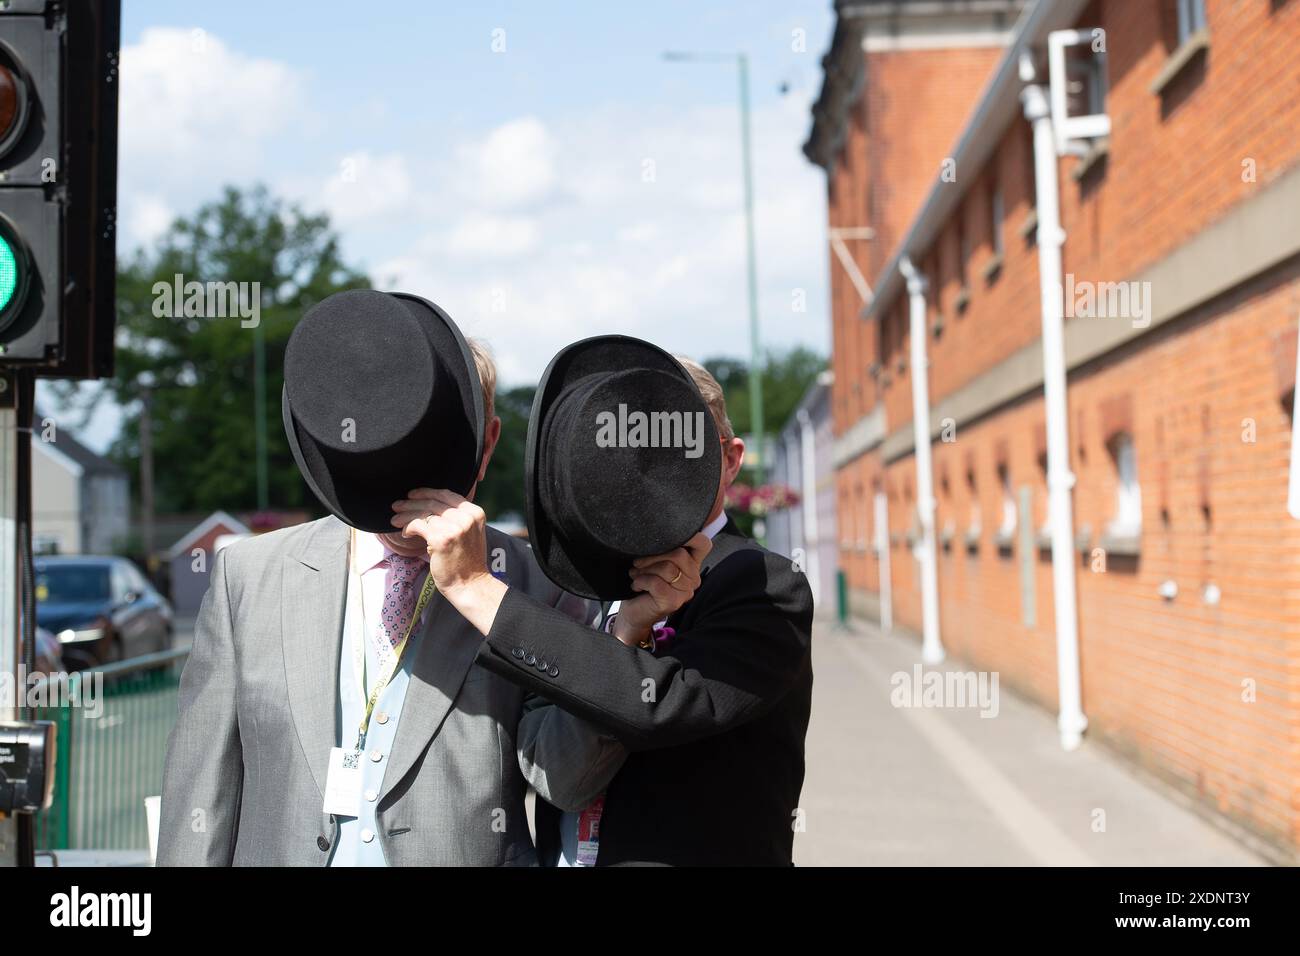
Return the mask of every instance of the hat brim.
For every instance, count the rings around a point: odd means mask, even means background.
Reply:
[[[414,487],[430,486],[428,465],[424,460],[404,462],[401,468],[377,469],[362,482],[337,478],[329,467],[318,443],[296,422],[286,387],[282,392],[282,418],[291,453],[307,486],[329,512],[351,527],[374,533],[394,532],[392,502],[404,497]],[[419,304],[428,310],[431,331],[444,365],[455,381],[463,409],[473,429],[475,453],[473,464],[465,463],[459,469],[463,476],[446,482],[449,489],[465,496],[473,489],[482,457],[485,431],[485,412],[481,383],[469,344],[455,323],[439,306],[420,297],[404,293],[386,293],[394,297]]]
[[[570,545],[542,506],[538,487],[540,443],[546,420],[560,395],[575,381],[595,373],[624,371],[634,366],[665,372],[681,378],[695,388],[691,375],[671,354],[648,342],[628,336],[607,335],[588,338],[569,345],[555,355],[541,376],[530,412],[525,449],[525,515],[533,553],[547,578],[566,591],[595,601],[633,598],[626,565],[612,565],[608,559],[596,557]],[[681,507],[698,509],[698,516],[690,515],[690,522],[697,530],[705,525],[714,499],[682,500]]]

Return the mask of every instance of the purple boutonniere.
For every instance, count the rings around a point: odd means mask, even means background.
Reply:
[[[656,652],[667,648],[671,643],[675,635],[675,629],[669,626],[661,626],[653,628],[653,635]]]

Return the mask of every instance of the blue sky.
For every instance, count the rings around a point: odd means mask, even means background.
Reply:
[[[567,342],[592,334],[623,331],[698,357],[747,354],[747,339],[737,72],[732,64],[666,64],[663,50],[747,51],[750,61],[762,337],[775,349],[804,343],[825,353],[829,343],[824,177],[800,155],[833,23],[830,0],[727,3],[385,3],[128,0],[124,2],[119,205],[119,254],[153,241],[171,220],[216,196],[224,184],[266,183],[273,192],[331,214],[347,255],[381,286],[420,293],[440,303],[467,331],[492,345],[506,385],[535,381],[550,356]],[[112,439],[118,415],[106,409],[84,436],[96,448]]]

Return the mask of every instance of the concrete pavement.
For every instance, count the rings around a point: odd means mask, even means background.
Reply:
[[[1060,750],[1053,714],[999,687],[996,718],[981,718],[978,707],[894,707],[890,695],[912,683],[921,647],[905,637],[883,635],[872,625],[858,621],[852,633],[839,632],[823,621],[815,628],[813,710],[807,742],[807,772],[801,801],[806,829],[796,835],[795,860],[798,865],[1113,865],[1262,865],[1265,861],[1130,771],[1121,760],[1089,741],[1072,754]],[[968,670],[959,662],[948,662],[938,669],[947,672]]]

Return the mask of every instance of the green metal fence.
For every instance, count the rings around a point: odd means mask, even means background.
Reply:
[[[97,670],[73,674],[50,687],[51,706],[41,709],[38,718],[57,722],[57,771],[53,805],[36,819],[37,845],[39,849],[148,849],[148,837],[144,798],[161,793],[163,764],[167,739],[176,717],[179,680],[188,648],[139,657]]]

